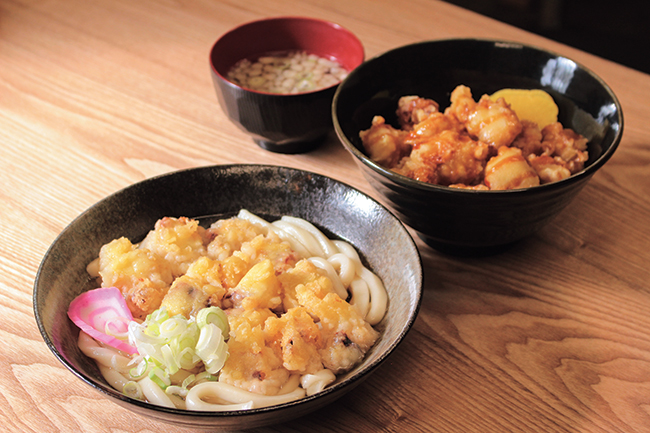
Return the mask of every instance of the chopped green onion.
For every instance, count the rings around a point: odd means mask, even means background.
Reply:
[[[154,323],[161,323],[169,318],[168,312],[167,311],[165,307],[155,310],[155,311],[148,315],[146,321]]]
[[[173,385],[172,386],[168,386],[165,390],[166,395],[171,395],[176,396],[184,400],[187,395],[188,391],[188,389],[187,388]]]
[[[184,388],[189,388],[190,385],[195,381],[196,377],[196,375],[192,374],[190,375],[184,379],[181,385]]]
[[[202,380],[213,380],[228,358],[228,347],[224,338],[228,336],[229,326],[226,314],[218,307],[209,307],[199,311],[197,317],[188,319],[180,315],[171,317],[163,307],[150,314],[143,323],[130,322],[128,334],[130,343],[136,347],[143,360],[129,372],[132,378],[140,379],[146,375],[163,390],[172,384],[170,377],[181,370],[192,371],[202,362],[206,370]],[[184,386],[198,379],[192,376],[192,381],[184,380]]]
[[[143,400],[143,394],[141,386],[137,382],[133,381],[128,381],[123,388],[123,393],[127,396],[134,399]]]
[[[229,324],[227,316],[223,310],[217,307],[212,306],[203,309],[198,312],[196,319],[197,324],[201,328],[208,324],[214,324],[220,328],[223,335],[226,340],[227,340],[230,331]]]
[[[165,372],[165,371],[158,367],[154,367],[149,373],[148,377],[162,389],[165,390],[171,383],[169,376]]]
[[[159,335],[164,338],[172,338],[183,333],[187,328],[187,320],[181,316],[177,316],[167,319],[159,325]]]
[[[198,374],[197,373],[194,383],[195,384],[202,382],[211,381],[217,381],[219,377],[212,375],[206,371],[204,371]]]
[[[136,380],[142,378],[147,372],[149,365],[147,358],[143,358],[138,364],[137,366],[133,368],[129,371],[129,375],[134,379]]]
[[[173,352],[169,345],[165,345],[161,347],[161,348],[164,364],[166,368],[166,373],[170,375],[175,374],[180,368],[179,362],[176,359]]]
[[[201,328],[199,340],[196,346],[196,353],[203,361],[207,371],[212,374],[216,374],[223,366],[228,356],[227,346],[223,337],[221,328],[211,322]]]

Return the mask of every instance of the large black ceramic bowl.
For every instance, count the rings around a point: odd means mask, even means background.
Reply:
[[[54,355],[74,374],[84,382],[116,403],[130,410],[162,421],[214,430],[251,428],[290,420],[330,403],[355,387],[380,365],[396,349],[414,322],[421,300],[422,271],[419,253],[412,239],[401,222],[379,203],[355,189],[330,178],[299,170],[270,166],[246,165],[232,165],[200,168],[177,172],[143,181],[111,195],[84,212],[61,233],[44,257],[36,278],[33,297],[35,316],[43,338]],[[107,385],[94,362],[81,353],[77,346],[78,329],[68,318],[66,312],[71,301],[82,292],[96,287],[86,272],[86,265],[97,256],[102,245],[123,235],[134,241],[141,240],[162,216],[181,216],[196,217],[208,223],[219,217],[235,215],[242,207],[269,220],[290,214],[311,221],[330,236],[346,240],[356,247],[362,258],[384,281],[389,297],[388,312],[377,328],[381,333],[379,340],[360,364],[321,393],[293,402],[276,406],[245,411],[217,412],[196,412],[165,408],[129,398]]]
[[[305,153],[317,147],[332,129],[330,110],[332,99],[338,83],[320,90],[296,94],[279,94],[257,91],[242,87],[227,79],[228,72],[241,59],[255,60],[262,55],[274,52],[302,51],[336,61],[350,72],[364,60],[364,49],[357,37],[348,30],[335,23],[307,17],[275,17],[246,23],[227,32],[216,41],[210,52],[210,62],[213,81],[219,102],[225,113],[234,124],[250,135],[259,146],[270,151],[282,153]]]
[[[533,233],[553,219],[575,196],[612,155],[620,142],[623,131],[623,113],[618,100],[610,88],[595,74],[572,60],[553,52],[517,43],[489,40],[453,39],[418,43],[398,48],[367,61],[350,74],[337,89],[332,106],[334,127],[342,143],[352,155],[368,180],[403,222],[412,227],[427,244],[443,252],[466,255],[476,255],[496,252]],[[451,188],[416,181],[379,166],[364,154],[358,131],[368,129],[374,115],[381,115],[396,126],[395,112],[399,97],[407,95],[416,95],[433,99],[439,103],[441,111],[448,105],[451,91],[460,83],[470,87],[475,98],[505,88],[542,89],[550,93],[559,107],[559,122],[589,138],[589,160],[583,170],[565,180],[526,189],[502,191],[480,191]]]

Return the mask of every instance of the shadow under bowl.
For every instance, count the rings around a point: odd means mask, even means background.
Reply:
[[[336,133],[367,179],[401,220],[416,231],[427,244],[442,252],[458,255],[486,255],[500,252],[546,225],[565,208],[596,172],[611,158],[621,139],[623,131],[623,113],[619,102],[611,89],[594,73],[570,59],[546,50],[513,42],[477,39],[449,39],[423,42],[397,48],[363,63],[344,80],[336,91],[332,106],[332,114]],[[438,101],[443,112],[453,89],[462,84],[470,87],[475,98],[506,88],[542,89],[551,94],[559,108],[559,122],[588,138],[589,159],[583,170],[564,180],[531,188],[502,191],[479,191],[445,187],[417,181],[398,174],[375,163],[365,154],[359,131],[369,129],[373,116],[381,114],[392,126],[399,127],[395,112],[400,96],[417,95]]]
[[[353,33],[337,24],[319,19],[299,17],[278,17],[251,22],[233,29],[219,38],[213,46],[210,53],[211,75],[220,105],[230,120],[242,130],[251,136],[260,147],[273,152],[293,154],[307,152],[319,146],[333,127],[330,110],[332,99],[338,84],[316,91],[294,94],[280,94],[257,91],[242,87],[227,79],[228,73],[237,62],[243,59],[255,60],[266,53],[294,51],[305,52],[336,61],[347,70],[351,71],[364,61],[364,46]]]
[[[382,205],[354,188],[325,176],[299,170],[274,166],[254,165],[224,165],[185,170],[149,179],[126,188],[100,201],[78,217],[59,235],[45,255],[36,276],[33,295],[34,312],[39,329],[48,347],[62,364],[85,383],[120,406],[139,414],[176,425],[214,430],[246,429],[284,422],[304,415],[334,401],[361,383],[396,349],[412,326],[420,306],[423,274],[418,250],[403,224]],[[86,265],[96,258],[102,245],[122,235],[137,243],[153,228],[156,221],[165,216],[198,218],[204,226],[220,218],[234,216],[242,207],[270,221],[285,215],[300,217],[312,222],[331,238],[345,239],[356,248],[362,259],[384,282],[389,299],[386,316],[376,327],[381,336],[359,365],[349,372],[339,376],[333,384],[322,392],[293,402],[265,408],[223,412],[199,412],[166,408],[130,398],[109,386],[93,361],[81,353],[77,345],[79,330],[67,317],[69,303],[81,293],[97,287],[97,283],[86,272]]]

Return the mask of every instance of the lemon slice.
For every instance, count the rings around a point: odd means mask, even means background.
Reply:
[[[550,94],[540,89],[513,89],[507,88],[498,91],[491,95],[490,99],[495,101],[499,98],[503,98],[509,104],[520,120],[529,120],[537,123],[541,130],[546,125],[557,122],[558,108]]]

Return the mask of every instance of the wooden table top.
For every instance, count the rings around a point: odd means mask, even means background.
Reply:
[[[451,37],[501,38],[550,48],[589,67],[614,89],[625,111],[625,133],[617,152],[555,221],[514,249],[490,258],[463,259],[441,255],[418,241],[425,271],[424,301],[416,323],[397,352],[364,383],[338,401],[303,418],[258,431],[326,432],[426,431],[461,432],[650,432],[650,151],[650,76],[439,1],[341,0],[270,1],[132,0],[0,0],[0,223],[3,231],[0,246],[0,387],[2,403],[0,425],[10,431],[162,432],[183,430],[132,413],[112,403],[74,377],[48,350],[36,326],[32,306],[33,283],[40,261],[59,232],[84,210],[113,192],[154,175],[197,166],[236,163],[268,163],[309,170],[341,180],[377,197],[333,133],[319,150],[300,155],[282,155],[263,151],[225,117],[216,99],[208,66],[208,51],[217,37],[238,24],[268,16],[299,15],[333,20],[354,32],[365,45],[367,58],[412,42]]]

